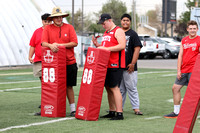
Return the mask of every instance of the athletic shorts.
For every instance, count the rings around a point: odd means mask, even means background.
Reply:
[[[39,62],[34,62],[33,65],[33,73],[34,77],[41,77],[42,75],[42,64],[39,60]]]
[[[77,72],[78,70],[77,63],[71,65],[67,65],[67,86],[76,86],[77,78]]]
[[[178,78],[176,78],[175,83],[175,84],[179,85],[183,85],[188,86],[189,81],[192,73],[182,73],[181,78],[179,81]]]
[[[108,68],[107,71],[105,83],[105,86],[108,86],[109,88],[113,88],[117,86],[119,87],[120,85],[121,79],[122,81],[123,71],[125,69],[115,68]]]

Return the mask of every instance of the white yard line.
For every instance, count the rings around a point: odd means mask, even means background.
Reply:
[[[26,72],[22,73],[10,73],[4,74],[0,74],[0,76],[4,76],[17,75],[29,75],[34,73],[32,72]]]
[[[138,75],[149,74],[164,73],[173,72],[171,71],[154,71],[152,72],[148,72],[138,73]]]
[[[152,116],[154,117],[143,118],[147,120],[158,119],[163,118],[160,116]]]
[[[62,121],[76,119],[73,117],[67,117],[69,118],[64,118],[53,120],[42,122],[34,123],[25,125],[13,126],[1,129],[0,128],[0,132],[10,130],[12,129],[23,128],[34,126],[43,125],[51,123],[59,122]]]
[[[16,88],[10,89],[0,90],[0,92],[4,92],[15,91],[26,90],[33,89],[37,89],[42,87],[40,86],[36,87],[32,87],[28,88]],[[77,83],[77,85],[80,85],[82,83]]]
[[[23,81],[9,82],[0,82],[0,84],[17,84],[21,83],[34,82],[40,82],[40,80],[32,80],[28,81]],[[77,77],[77,79],[82,79],[82,77]]]
[[[173,103],[173,99],[169,99],[169,100],[166,101],[169,102]],[[182,97],[181,99],[181,103],[182,103],[183,99]]]
[[[10,91],[23,90],[34,89],[41,88],[39,85],[38,87],[34,87],[26,88],[16,88],[10,89],[0,90],[0,92],[6,92]]]
[[[177,74],[165,74],[167,75],[162,75],[162,77],[168,77],[173,76],[177,76]]]
[[[0,82],[0,84],[16,84],[20,83],[33,82],[40,82],[40,80],[33,80],[29,81],[22,81],[10,82]]]

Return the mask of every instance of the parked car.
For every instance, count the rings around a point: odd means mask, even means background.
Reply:
[[[160,56],[158,55],[162,56],[163,56],[163,55],[165,52],[165,43],[161,41],[159,41],[157,37],[155,38],[151,38],[153,42],[154,48],[154,54],[153,54],[148,57],[152,59],[156,57],[154,56]]]
[[[181,43],[171,38],[159,38],[159,40],[164,42],[165,44],[165,54],[164,52],[163,57],[164,59],[177,58],[178,57],[180,46]]]
[[[154,54],[154,49],[153,42],[149,35],[138,35],[141,42],[143,46],[140,51],[139,58],[141,59],[145,57],[145,56],[149,56]]]

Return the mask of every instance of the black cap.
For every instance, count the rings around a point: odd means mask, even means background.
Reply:
[[[47,13],[46,13],[42,15],[41,18],[43,20],[47,20],[47,18],[51,15]]]
[[[100,17],[99,22],[96,24],[101,24],[106,20],[111,19],[111,16],[108,14],[102,14]]]

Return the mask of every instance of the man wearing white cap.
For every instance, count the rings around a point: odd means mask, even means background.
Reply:
[[[53,20],[54,23],[48,26],[46,26],[43,32],[42,39],[42,46],[49,47],[53,52],[57,52],[59,50],[58,47],[59,46],[65,46],[66,48],[66,53],[67,75],[67,96],[70,106],[71,112],[70,116],[75,116],[75,104],[74,95],[73,86],[76,86],[77,74],[77,67],[76,60],[74,54],[74,47],[76,47],[78,43],[77,38],[77,36],[73,26],[69,24],[63,23],[63,17],[66,17],[70,15],[66,13],[62,13],[61,9],[58,7],[54,7],[56,8],[53,8],[51,16],[48,17],[48,20]]]

